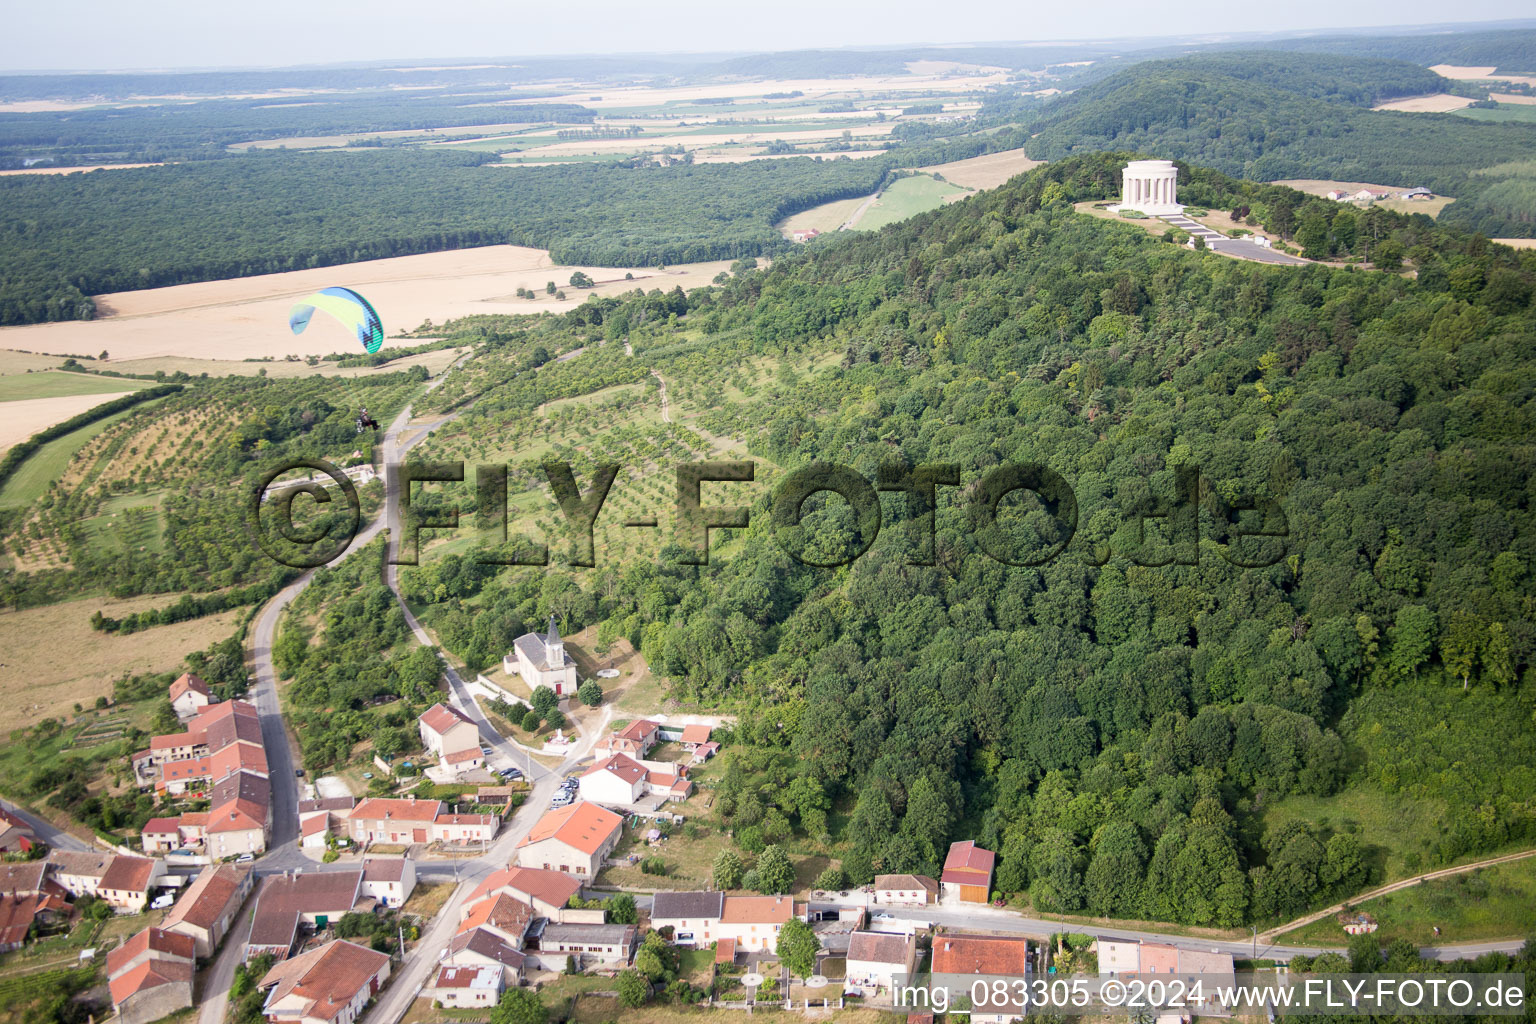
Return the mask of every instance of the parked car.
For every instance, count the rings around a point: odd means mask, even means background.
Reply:
[[[888,913],[883,912],[873,916],[872,920],[881,921],[891,921],[895,920],[894,916]]]
[[[236,863],[249,863],[254,860],[254,856],[249,853],[240,854],[236,859]]]

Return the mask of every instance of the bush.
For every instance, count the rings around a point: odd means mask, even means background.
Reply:
[[[641,869],[644,874],[651,875],[663,876],[667,874],[667,866],[663,859],[659,857],[647,857],[641,863]]]
[[[814,884],[815,888],[823,890],[841,890],[847,888],[847,879],[843,870],[839,867],[829,867],[818,875]]]
[[[592,679],[588,679],[579,686],[577,693],[578,699],[589,707],[596,707],[601,704],[604,694],[602,686]]]
[[[520,724],[523,730],[529,732],[536,732],[539,728],[542,721],[537,711],[530,709],[523,717]]]

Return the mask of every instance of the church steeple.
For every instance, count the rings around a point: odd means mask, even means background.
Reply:
[[[552,613],[549,617],[547,634],[544,641],[547,661],[554,668],[564,663],[563,641],[556,625],[555,618]]]

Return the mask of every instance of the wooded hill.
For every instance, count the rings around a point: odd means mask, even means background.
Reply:
[[[580,571],[479,568],[457,553],[417,592],[441,638],[474,669],[554,610],[564,626],[631,638],[680,696],[742,715],[717,801],[745,854],[794,834],[831,852],[858,883],[878,871],[935,871],[949,840],[970,836],[1001,852],[996,888],[1029,894],[1036,908],[1225,925],[1272,919],[1357,891],[1372,878],[1534,839],[1536,598],[1531,387],[1536,367],[1533,259],[1408,217],[1395,230],[1445,273],[1423,284],[1382,272],[1271,268],[1185,251],[1132,226],[1087,219],[1066,204],[1098,195],[1120,158],[1072,158],[967,201],[864,236],[840,237],[687,297],[682,311],[666,296],[591,301],[563,321],[517,329],[466,368],[491,383],[498,363],[587,340],[592,347],[566,370],[602,387],[634,362],[664,374],[675,402],[713,396],[697,423],[785,469],[825,459],[875,479],[880,464],[956,463],[961,487],[940,490],[933,565],[916,564],[911,507],[887,498],[885,527],[866,553],[841,569],[810,568],[785,554],[761,492],[744,535],[719,534],[735,554],[695,568],[670,557]],[[1063,476],[1077,497],[1077,530],[1062,555],[1035,566],[1004,565],[982,552],[963,507],[982,475],[1006,462],[1038,462]],[[1217,517],[1203,511],[1198,564],[1179,564],[1139,515],[1174,493],[1179,467],[1198,467],[1210,500],[1269,494],[1282,504],[1290,534],[1275,564],[1245,569],[1227,560]],[[799,535],[821,552],[857,553],[871,539],[840,498],[810,499]],[[456,424],[484,444],[537,399],[510,377]],[[1407,841],[1388,836],[1397,825],[1351,812],[1270,816],[1302,797],[1326,808],[1359,789],[1364,807],[1410,808],[1421,825]],[[1020,546],[1061,538],[1051,505],[1019,503],[1008,528]],[[742,359],[780,357],[780,371],[733,401],[723,390]],[[808,376],[792,366],[829,347],[843,354],[839,369]],[[638,355],[596,343],[616,324]],[[1489,286],[1506,273],[1517,297]]]

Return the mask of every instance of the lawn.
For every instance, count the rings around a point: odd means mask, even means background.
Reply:
[[[1520,938],[1536,934],[1536,858],[1528,858],[1454,876],[1433,880],[1355,905],[1375,918],[1380,926],[1375,935],[1384,944],[1400,938],[1421,946]],[[1288,944],[1344,945],[1348,937],[1334,918],[1329,917],[1285,934],[1277,941]],[[1437,925],[1442,931],[1437,937],[1432,930]]]
[[[29,504],[46,492],[50,483],[61,478],[74,454],[89,441],[137,410],[154,404],[159,400],[152,400],[94,422],[45,444],[21,465],[13,475],[0,486],[0,508],[21,507]],[[131,386],[117,389],[132,390]]]
[[[1536,123],[1536,105],[1520,104],[1502,104],[1495,108],[1461,108],[1452,113],[1486,122],[1495,122]]]
[[[1270,805],[1261,816],[1266,833],[1291,820],[1299,819],[1331,831],[1356,831],[1379,884],[1413,875],[1431,863],[1429,855],[1439,837],[1449,810],[1443,801],[1427,797],[1411,797],[1405,794],[1385,794],[1374,788],[1357,784],[1329,797],[1292,796]]]
[[[944,204],[949,197],[968,191],[948,182],[941,182],[929,175],[915,175],[900,179],[887,188],[856,223],[855,228],[859,230],[872,230],[904,220],[918,213],[934,209]]]
[[[163,548],[163,525],[159,511],[164,499],[164,491],[146,494],[133,493],[115,496],[104,501],[97,515],[78,521],[84,531],[87,544],[97,553],[125,553],[134,549],[160,552]]]
[[[114,393],[136,390],[149,386],[146,382],[63,371],[47,371],[0,376],[0,403],[22,400],[84,395]]]

